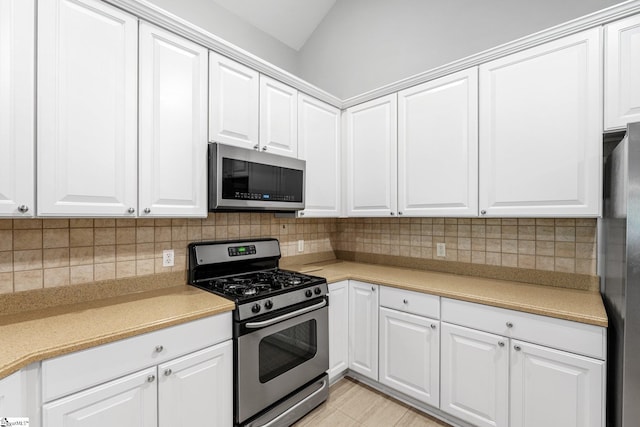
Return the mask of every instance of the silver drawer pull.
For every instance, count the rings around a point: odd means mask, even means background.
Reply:
[[[149,375],[147,378],[147,382],[151,383],[155,381],[155,375]]]
[[[514,345],[514,350],[517,351],[521,351],[521,346],[517,345]]]
[[[165,376],[170,376],[172,374],[172,370],[169,368],[165,370],[164,373]]]
[[[403,303],[406,304],[408,304],[408,300],[407,299],[403,299]]]
[[[499,343],[498,341],[498,346],[500,347],[504,347],[505,345],[506,344],[502,341],[500,341]]]
[[[271,325],[279,322],[323,307],[326,306],[326,300],[324,300],[317,304],[289,313],[270,319],[264,321],[256,322],[248,322],[245,326],[252,329],[259,328]]]
[[[430,325],[431,329],[435,329],[434,330],[436,329],[436,325],[434,324],[432,324]]]
[[[164,349],[163,345],[158,345],[155,347],[155,351],[158,353],[162,352]]]
[[[508,328],[512,328],[514,326],[512,322],[506,322],[506,325]]]

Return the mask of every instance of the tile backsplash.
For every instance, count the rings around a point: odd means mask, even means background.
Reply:
[[[186,247],[190,241],[267,237],[275,237],[280,240],[283,257],[298,255],[297,240],[305,240],[304,255],[338,250],[362,253],[396,255],[409,257],[592,275],[596,275],[596,219],[473,219],[451,218],[380,218],[312,219],[277,218],[271,213],[214,213],[203,219],[0,219],[0,294],[34,289],[186,270]],[[175,266],[170,268],[161,266],[163,249],[175,249]],[[446,243],[446,257],[437,257],[436,243]]]

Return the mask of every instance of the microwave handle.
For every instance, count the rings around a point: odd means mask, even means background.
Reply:
[[[253,329],[265,327],[303,314],[323,307],[328,303],[324,300],[317,304],[289,313],[270,319],[258,322],[250,322],[245,325],[248,328]]]

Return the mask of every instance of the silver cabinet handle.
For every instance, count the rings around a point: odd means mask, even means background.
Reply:
[[[304,212],[300,212],[300,214],[299,212],[300,216],[304,216]]]
[[[521,351],[521,346],[517,345],[514,345],[514,350],[517,351]]]
[[[486,213],[486,210],[481,210],[480,213],[482,215],[486,215],[487,211]]]
[[[268,147],[267,146],[263,146],[262,149],[262,151],[267,151]]]
[[[252,322],[246,323],[245,327],[252,329],[259,328],[271,325],[279,322],[323,307],[327,304],[325,299],[319,303],[312,306],[306,307],[296,311],[289,313],[270,319],[264,321],[256,322]]]
[[[375,292],[375,288],[373,285],[371,288],[372,293],[373,292]]]
[[[403,299],[403,303],[406,304],[408,304],[408,300],[407,299]]]
[[[434,330],[436,329],[436,325],[434,324],[432,324],[430,325],[431,329],[435,329]]]
[[[158,345],[155,347],[155,351],[158,353],[162,352],[164,349],[163,345]]]
[[[24,205],[20,205],[17,209],[20,213],[24,213],[28,212],[29,209],[28,206]]]
[[[506,322],[506,325],[508,328],[512,328],[514,326],[512,322]]]
[[[144,211],[144,213],[149,214],[151,212],[150,208],[145,208]]]
[[[151,383],[155,381],[156,378],[155,375],[149,375],[147,378],[147,382]]]
[[[404,214],[400,211],[399,210],[398,215],[402,215]]]
[[[258,150],[259,150],[259,145],[257,144],[253,146],[253,149]]]
[[[132,207],[131,207],[128,209],[128,213],[133,214],[135,211],[136,210]]]
[[[499,341],[498,344],[499,347],[504,347],[505,345],[506,344],[502,341]]]
[[[169,368],[165,370],[164,373],[165,376],[170,376],[172,374],[172,370]]]
[[[394,216],[394,212],[390,212],[390,215],[393,216]]]

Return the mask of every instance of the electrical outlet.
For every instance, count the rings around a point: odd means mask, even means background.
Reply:
[[[437,243],[437,256],[440,257],[446,257],[446,247],[445,243]]]
[[[174,266],[174,251],[173,249],[169,249],[167,250],[163,250],[163,267],[170,267]]]
[[[298,252],[304,252],[304,240],[298,240]]]

